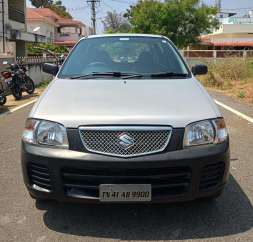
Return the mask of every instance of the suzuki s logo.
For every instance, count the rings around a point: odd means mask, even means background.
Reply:
[[[119,145],[126,150],[127,149],[133,146],[135,143],[134,139],[129,135],[127,133],[123,133],[118,136],[119,141]]]

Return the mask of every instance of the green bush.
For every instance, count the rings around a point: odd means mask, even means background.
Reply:
[[[46,88],[48,86],[51,81],[52,80],[47,80],[43,81],[36,85],[36,88]]]
[[[28,44],[27,47],[28,55],[41,55],[46,52],[37,48],[41,48],[49,50],[55,53],[56,54],[63,54],[67,52],[68,52],[68,50],[67,48],[63,46],[59,46],[49,43],[41,43],[37,44]]]

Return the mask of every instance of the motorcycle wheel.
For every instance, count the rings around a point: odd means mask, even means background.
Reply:
[[[20,100],[22,97],[22,89],[21,91],[20,87],[15,87],[11,90],[12,92],[12,94],[16,100]]]
[[[35,87],[33,80],[28,76],[26,76],[25,84],[26,90],[27,93],[31,95],[32,94],[34,93]]]
[[[3,106],[6,102],[7,100],[5,96],[0,96],[0,106]]]

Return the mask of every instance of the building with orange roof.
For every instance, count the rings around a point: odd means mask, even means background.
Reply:
[[[78,40],[83,37],[89,35],[89,28],[85,24],[80,21],[71,19],[63,18],[50,9],[46,8],[27,8],[27,26],[28,32],[32,32],[36,31],[38,35],[42,35],[46,37],[48,42],[52,42],[58,45],[69,47],[73,47]]]
[[[57,25],[53,18],[51,18],[41,15],[40,11],[36,11],[36,9],[31,8],[27,8],[26,13],[27,27],[27,31],[31,33],[39,34],[40,35],[45,36],[45,37],[47,41],[45,42],[50,42],[50,43],[54,41],[55,31]]]
[[[233,13],[220,13],[219,17],[220,23],[220,27],[211,34],[206,35],[202,35],[200,38],[202,44],[210,48],[219,50],[220,49],[253,49],[253,11],[249,11],[249,13],[245,15],[241,16],[237,14]]]

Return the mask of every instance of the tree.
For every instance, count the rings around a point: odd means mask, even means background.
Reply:
[[[68,18],[72,19],[72,17],[70,13],[68,12],[67,11],[65,6],[61,5],[51,4],[53,5],[51,5],[48,7],[60,16],[64,18]]]
[[[119,14],[114,10],[113,12],[109,11],[107,13],[102,22],[103,22],[104,28],[106,32],[114,33],[119,32],[129,32],[131,28],[131,27],[128,21],[120,14]]]
[[[38,8],[50,8],[52,10],[60,16],[64,18],[72,18],[72,16],[67,11],[66,7],[62,5],[62,1],[55,1],[55,2],[52,0],[30,0],[33,6],[37,7]]]
[[[37,8],[45,8],[51,5],[52,5],[53,1],[54,0],[30,0],[32,5],[36,7]]]
[[[137,4],[130,7],[124,15],[128,19],[132,26],[132,31],[139,33],[150,33],[164,35],[168,37],[180,48],[193,44],[199,43],[199,36],[203,33],[209,33],[219,25],[215,16],[217,13],[217,9],[200,3],[200,0],[168,0],[164,2],[161,2],[157,0],[139,0]]]

